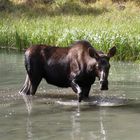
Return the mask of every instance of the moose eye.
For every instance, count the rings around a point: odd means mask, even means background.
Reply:
[[[101,60],[100,64],[101,62],[101,65],[106,65],[108,63],[104,60]]]

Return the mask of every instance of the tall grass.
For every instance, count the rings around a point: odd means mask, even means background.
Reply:
[[[118,9],[118,5],[112,3],[108,0],[108,4],[104,3],[100,1],[89,5],[85,5],[81,3],[61,1],[59,0],[57,3],[49,5],[35,5],[34,9],[30,9],[30,7],[24,7],[24,5],[17,5],[9,11],[4,10],[0,15],[0,46],[5,46],[9,48],[16,48],[20,50],[28,48],[32,44],[46,44],[60,46],[65,47],[69,45],[74,41],[84,39],[88,40],[94,47],[103,51],[107,52],[110,47],[116,45],[118,53],[115,59],[118,60],[134,60],[132,61],[140,60],[140,8],[134,5],[134,3],[125,3],[125,9],[123,10]],[[19,7],[19,10],[15,9]],[[25,8],[27,8],[25,12]]]

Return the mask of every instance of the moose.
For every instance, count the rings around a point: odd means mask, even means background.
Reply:
[[[107,54],[104,54],[103,52],[95,50],[89,42],[85,40],[75,41],[70,47],[65,47],[65,48],[53,46],[45,45],[34,45],[27,49],[25,53],[25,66],[27,73],[26,79],[22,89],[18,92],[21,94],[31,95],[35,95],[37,89],[39,84],[43,78],[50,84],[60,87],[66,88],[67,87],[71,87],[74,92],[77,93],[78,99],[79,103],[80,102],[85,98],[89,98],[89,93],[91,86],[95,81],[96,77],[98,77],[100,84],[100,90],[108,90],[108,77],[110,66],[109,62],[110,58],[114,56],[116,52],[116,48],[115,46],[111,48]]]

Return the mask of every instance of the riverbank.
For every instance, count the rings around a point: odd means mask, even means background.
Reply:
[[[6,46],[6,48],[15,48],[21,50],[28,48],[32,44],[46,44],[60,46],[64,47],[70,45],[73,41],[77,40],[86,39],[96,48],[107,52],[111,46],[116,45],[117,47],[117,56],[113,59],[117,60],[136,61],[140,61],[140,7],[138,3],[132,2],[113,3],[109,0],[104,1],[102,0],[95,3],[86,4],[79,1],[59,0],[57,2],[44,4],[45,3],[37,3],[33,5],[27,5],[24,3],[17,3],[17,0],[13,1],[14,2],[9,2],[5,8],[1,9],[0,16],[0,46]]]

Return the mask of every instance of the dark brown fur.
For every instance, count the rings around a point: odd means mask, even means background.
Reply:
[[[114,47],[109,51],[108,55],[98,52],[93,48],[89,42],[85,41],[77,41],[69,47],[63,48],[44,45],[36,45],[29,47],[25,53],[25,65],[27,73],[26,79],[22,89],[21,88],[20,93],[34,95],[40,82],[43,77],[50,84],[52,84],[61,87],[72,87],[73,91],[77,93],[79,98],[79,103],[83,98],[84,97],[88,97],[91,86],[94,82],[96,77],[101,77],[101,72],[104,68],[105,73],[107,73],[102,76],[101,86],[101,90],[107,90],[108,88],[108,80],[107,80],[109,69],[109,58],[113,56],[114,56],[115,52],[116,52],[116,48]]]

